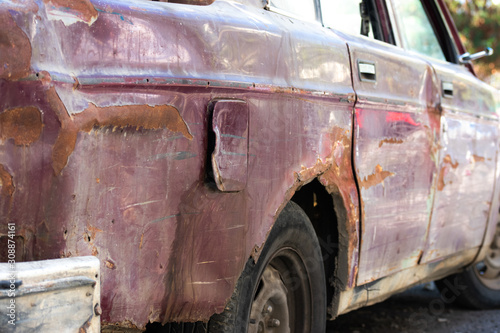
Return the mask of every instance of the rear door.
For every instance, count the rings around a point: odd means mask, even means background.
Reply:
[[[437,171],[435,162],[439,138],[440,118],[438,109],[439,93],[434,73],[429,63],[389,43],[392,39],[388,13],[384,1],[363,1],[361,11],[357,0],[353,2],[322,0],[322,11],[324,24],[332,27],[334,32],[344,38],[350,50],[353,85],[357,95],[353,133],[354,141],[354,163],[361,199],[362,219],[359,267],[357,282],[363,284],[404,269],[417,265],[425,245],[433,197],[432,187],[436,180]]]
[[[437,162],[438,172],[432,218],[430,222],[429,234],[421,262],[425,263],[434,261],[462,251],[479,247],[482,242],[491,206],[494,186],[497,151],[498,123],[493,96],[489,87],[478,79],[463,65],[458,64],[456,48],[451,39],[441,9],[446,10],[433,0],[393,0],[392,2],[403,46],[410,52],[432,64],[436,73],[440,92],[441,125],[439,130],[440,142]]]

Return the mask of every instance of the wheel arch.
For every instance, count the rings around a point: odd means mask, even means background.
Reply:
[[[337,174],[335,170],[329,169],[322,174],[307,182],[296,191],[290,199],[301,207],[309,218],[316,232],[322,253],[327,285],[327,299],[330,304],[328,309],[329,315],[333,318],[337,316],[337,312],[339,300],[339,293],[344,290],[353,288],[358,268],[359,234],[359,213],[358,194],[354,181],[338,184],[331,173]]]

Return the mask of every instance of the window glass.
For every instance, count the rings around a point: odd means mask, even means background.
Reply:
[[[401,36],[404,46],[408,49],[430,57],[442,60],[446,60],[443,51],[430,21],[420,0],[399,0],[394,2],[395,10],[396,14],[399,19],[399,23],[401,30]]]
[[[350,34],[359,35],[361,34],[362,19],[360,11],[360,6],[361,0],[321,0],[321,6],[323,22],[326,27],[345,32]],[[370,23],[370,27],[368,37],[373,38],[373,30]]]
[[[316,17],[315,0],[270,0],[270,6],[275,8],[280,9],[296,17],[301,18],[305,20],[312,21],[316,21]]]

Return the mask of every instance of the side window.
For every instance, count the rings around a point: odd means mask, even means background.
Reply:
[[[326,27],[354,35],[362,35],[379,40],[383,40],[378,16],[374,0],[352,0],[348,1],[344,0],[320,0],[321,6],[322,19],[325,26]]]
[[[284,15],[289,14],[295,17],[300,18],[304,20],[311,21],[316,21],[317,19],[316,11],[315,0],[268,0],[268,6],[270,10],[278,9],[274,11],[281,12],[282,10]]]
[[[433,58],[446,61],[445,55],[437,37],[433,27],[423,6],[420,0],[399,0],[393,2],[395,13],[398,18],[398,22],[400,27],[403,46],[408,49]]]

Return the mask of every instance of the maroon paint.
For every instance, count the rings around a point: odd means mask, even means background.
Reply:
[[[2,142],[0,162],[11,174],[16,188],[10,208],[2,209],[2,220],[16,221],[26,246],[25,261],[67,256],[96,255],[102,262],[102,322],[141,327],[150,321],[207,320],[214,312],[222,310],[246,261],[252,256],[256,259],[274,220],[296,189],[340,162],[350,169],[350,142],[353,102],[347,48],[344,42],[326,29],[309,30],[306,23],[232,2],[218,1],[209,6],[192,6],[155,2],[142,2],[95,1],[98,18],[39,3],[38,12],[25,12],[9,2],[9,14],[30,39],[32,48],[30,68],[25,81],[1,80],[0,110],[33,105],[41,110],[44,126],[39,140],[25,147],[16,146],[12,138]],[[244,137],[248,125],[248,184],[237,192],[221,192],[207,184],[205,171],[209,125],[208,104],[216,99],[245,101],[249,117],[216,118],[216,128],[225,128],[227,119],[243,131],[228,134]],[[350,234],[346,274],[357,271],[357,213],[345,222]],[[341,189],[344,203],[356,212],[358,201],[352,178],[328,185]],[[141,104],[149,112],[158,116],[158,123],[147,124],[133,116]],[[226,167],[225,172],[233,176],[242,170]],[[120,112],[125,116],[116,115],[116,126],[111,122],[113,115]],[[228,166],[232,159],[218,157]],[[245,146],[237,143],[238,154]]]
[[[0,74],[0,109],[3,115],[0,154],[2,189],[0,234],[6,234],[6,221],[14,221],[24,241],[24,261],[80,255],[95,255],[102,261],[102,322],[142,328],[149,321],[206,321],[215,311],[220,312],[231,295],[242,268],[249,258],[258,259],[260,250],[278,214],[297,189],[318,177],[338,206],[340,246],[337,293],[419,264],[419,259],[434,260],[461,250],[479,247],[487,222],[486,213],[491,204],[498,145],[497,120],[489,91],[460,70],[443,68],[400,48],[342,34],[238,2],[219,0],[208,6],[192,6],[162,2],[102,0],[76,2],[69,7],[61,7],[58,1],[13,0],[2,3],[0,24],[5,52],[0,53],[4,68]],[[441,98],[441,80],[452,80],[465,104],[456,105]],[[207,176],[209,132],[216,132],[214,166],[218,190]],[[452,200],[476,200],[478,212],[457,227],[456,220],[467,208]],[[376,80],[360,81],[358,61],[376,65]],[[32,114],[31,121],[16,120],[19,127],[29,128],[31,135],[19,136],[11,126],[17,112]],[[478,182],[491,184],[486,191],[473,186]],[[446,137],[461,136],[458,142],[446,143]],[[455,243],[441,237],[453,231]],[[39,111],[44,127],[36,125]],[[453,216],[441,225],[440,217]]]

